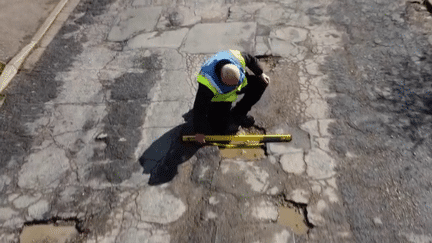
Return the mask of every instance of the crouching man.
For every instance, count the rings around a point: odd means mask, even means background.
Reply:
[[[261,66],[255,57],[247,53],[242,53],[236,50],[220,51],[205,62],[202,66],[197,78],[199,84],[194,106],[194,117],[193,121],[196,140],[201,143],[205,143],[204,135],[231,134],[236,134],[238,126],[247,127],[253,126],[254,122],[253,117],[247,115],[254,104],[258,102],[270,82],[270,78],[264,74]],[[231,104],[237,100],[238,94],[244,94],[244,96],[233,109]],[[245,72],[247,66],[255,75],[250,75]],[[235,124],[230,124],[231,119]]]

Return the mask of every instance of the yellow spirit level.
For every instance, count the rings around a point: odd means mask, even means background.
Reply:
[[[276,134],[278,135],[206,135],[204,139],[208,145],[215,145],[221,147],[229,148],[250,147],[256,147],[263,146],[267,142],[290,142],[292,139],[291,135],[287,134],[288,135],[282,135]],[[186,135],[182,137],[182,142],[197,142],[194,135]],[[222,143],[219,142],[227,142],[230,144]]]

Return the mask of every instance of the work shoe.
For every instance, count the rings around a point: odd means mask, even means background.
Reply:
[[[235,115],[234,118],[235,123],[239,125],[244,128],[248,128],[254,125],[255,123],[255,121],[253,117],[248,115],[241,116]]]

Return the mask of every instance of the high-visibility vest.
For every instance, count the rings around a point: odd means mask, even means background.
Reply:
[[[242,56],[240,51],[234,50],[225,51],[219,52],[205,62],[201,68],[200,72],[197,76],[197,81],[207,87],[213,92],[214,96],[211,101],[214,102],[232,102],[236,101],[238,96],[236,92],[240,91],[243,88],[247,85],[247,81],[245,73],[246,67],[244,58]],[[218,77],[215,71],[216,65],[223,60],[227,60],[238,68],[240,72],[240,80],[239,78],[240,85],[236,87],[234,86],[228,86],[223,83]]]

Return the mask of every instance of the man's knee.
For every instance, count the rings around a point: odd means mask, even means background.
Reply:
[[[263,94],[266,89],[266,87],[263,87],[265,86],[254,84],[256,85],[252,85],[248,88],[250,89],[245,90],[245,94],[250,94],[254,96],[259,96]]]
[[[264,92],[268,85],[262,80],[258,77],[254,75],[252,76],[250,76],[250,81],[248,78],[248,85],[246,87],[250,85],[251,90],[253,90],[259,92]]]

